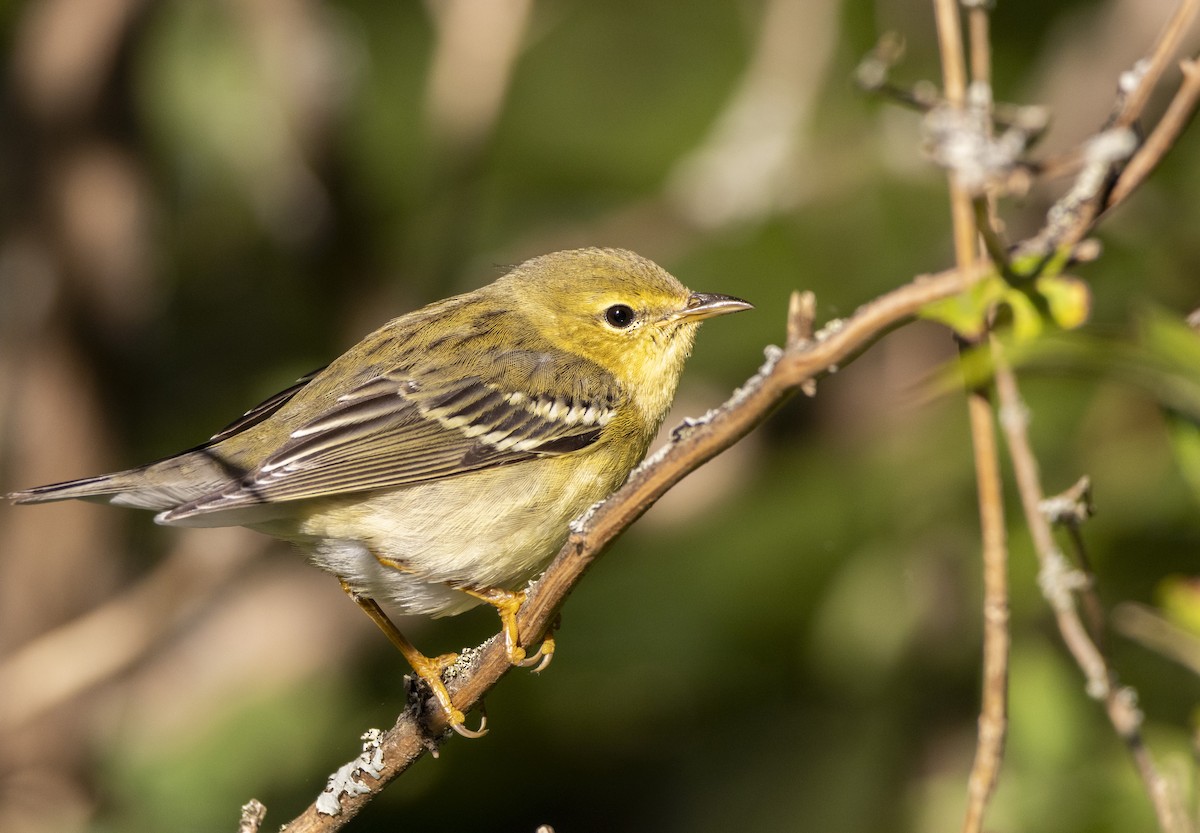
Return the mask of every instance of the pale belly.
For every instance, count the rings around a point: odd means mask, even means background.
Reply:
[[[317,566],[340,577],[355,591],[404,613],[440,616],[459,613],[479,604],[479,600],[453,587],[518,589],[543,570],[565,542],[570,520],[610,493],[620,482],[594,471],[579,471],[563,489],[547,490],[539,462],[530,462],[408,488],[394,493],[356,496],[327,501],[296,528],[285,530],[264,525],[263,530],[300,543]]]

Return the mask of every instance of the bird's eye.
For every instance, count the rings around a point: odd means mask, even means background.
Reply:
[[[630,306],[623,304],[616,304],[607,308],[604,313],[606,321],[613,327],[622,329],[631,325],[635,318],[635,314],[633,310]]]

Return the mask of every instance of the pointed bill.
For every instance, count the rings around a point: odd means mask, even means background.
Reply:
[[[689,297],[686,307],[667,316],[663,321],[698,321],[717,316],[744,310],[752,309],[753,305],[737,297],[715,293],[705,293],[693,292]]]

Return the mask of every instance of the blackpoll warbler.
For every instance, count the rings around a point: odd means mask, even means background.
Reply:
[[[300,544],[316,565],[335,575],[429,685],[454,729],[469,736],[462,713],[453,704],[440,676],[454,656],[424,657],[400,632],[374,600],[411,614],[452,615],[486,601],[500,612],[510,660],[516,665],[548,660],[554,646],[550,639],[529,659],[518,641],[515,614],[524,597],[519,588],[544,568],[565,541],[570,520],[617,488],[644,455],[668,409],[698,325],[705,318],[751,308],[748,303],[726,295],[692,293],[656,264],[626,250],[584,249],[550,254],[527,261],[490,285],[425,307],[386,323],[328,366],[269,399],[196,448],[137,469],[16,492],[9,497],[20,504],[78,498],[158,511],[156,522],[181,526],[245,526]]]

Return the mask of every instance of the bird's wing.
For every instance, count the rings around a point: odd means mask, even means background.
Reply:
[[[551,378],[599,379],[596,367],[584,375],[565,367],[550,368],[528,355],[508,354],[506,372],[486,381],[476,374],[437,382],[425,382],[416,374],[386,373],[373,377],[342,396],[319,417],[293,430],[285,442],[254,470],[222,490],[183,505],[158,517],[167,524],[198,515],[263,504],[406,486],[527,460],[531,457],[569,453],[594,444],[616,412],[615,386],[609,383],[576,385],[571,395],[550,396],[544,383]],[[538,369],[534,376],[520,371],[523,361]],[[530,384],[513,385],[514,378]]]
[[[289,387],[277,393],[254,407],[215,434],[199,448],[207,448],[233,436],[241,433],[261,423],[273,415],[285,405],[326,368],[321,367],[304,375]]]

